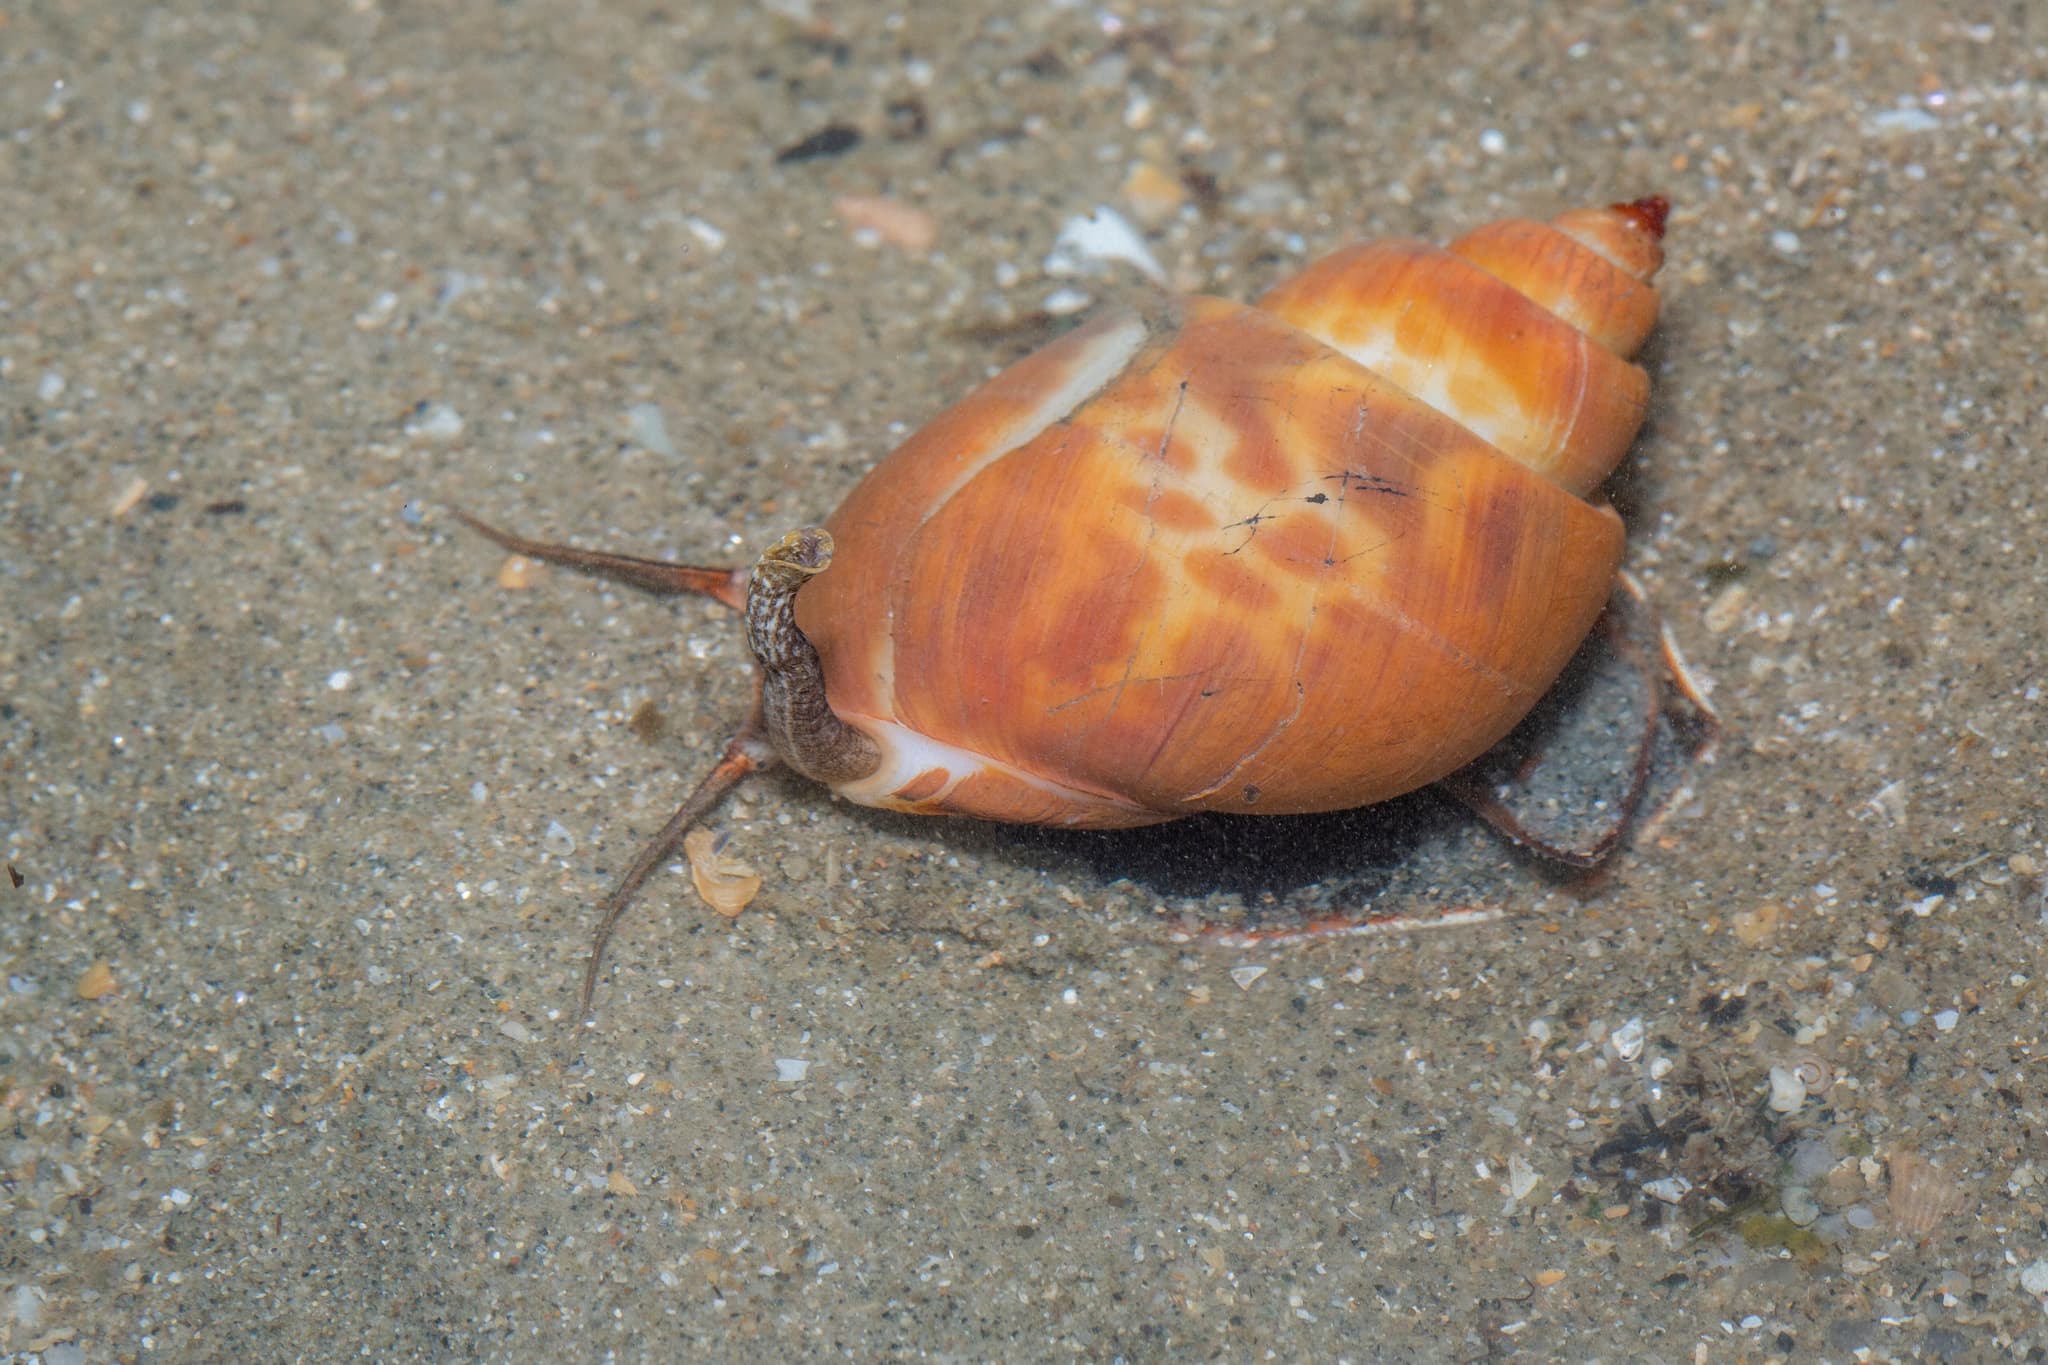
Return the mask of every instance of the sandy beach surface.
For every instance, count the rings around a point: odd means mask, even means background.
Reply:
[[[2048,26],[2030,5],[1361,5],[302,3],[235,9],[81,2],[0,9],[0,1034],[5,1119],[0,1349],[19,1361],[840,1359],[1830,1361],[2039,1359],[2048,1349],[2047,965],[2048,757]],[[1656,192],[1673,201],[1650,421],[1615,489],[1641,577],[1727,722],[1716,760],[1590,883],[1540,869],[1433,794],[1343,817],[1201,822],[1104,838],[919,819],[854,808],[787,774],[757,778],[709,822],[764,885],[734,921],[664,868],[620,929],[588,1027],[574,1009],[595,906],[746,711],[745,643],[726,612],[515,563],[454,521],[455,506],[530,533],[640,554],[734,564],[830,509],[903,433],[1090,309],[1190,290],[1246,299],[1321,252],[1374,235],[1425,236]],[[1185,932],[1476,908],[1481,923],[1273,945]],[[1064,226],[1102,205],[1128,226],[1138,263],[1054,252]]]

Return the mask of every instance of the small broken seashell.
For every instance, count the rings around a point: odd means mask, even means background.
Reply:
[[[150,490],[149,480],[135,476],[124,488],[111,505],[109,511],[112,518],[117,520],[124,517],[142,503]]]
[[[1113,209],[1099,204],[1091,212],[1070,217],[1062,226],[1052,249],[1043,264],[1047,274],[1057,276],[1099,272],[1104,263],[1119,262],[1132,266],[1155,284],[1165,286],[1168,276],[1137,229]]]
[[[115,975],[110,965],[104,961],[95,961],[78,979],[75,989],[77,996],[82,1000],[96,1001],[114,992],[117,986]]]
[[[1608,1041],[1616,1056],[1623,1062],[1632,1062],[1640,1056],[1644,1047],[1647,1035],[1646,1027],[1640,1017],[1633,1017],[1609,1034]]]
[[[1801,1053],[1787,1060],[1784,1065],[1794,1073],[1804,1087],[1807,1097],[1816,1097],[1826,1093],[1833,1083],[1834,1078],[1831,1068],[1822,1058],[1810,1053]]]
[[[1894,1226],[1900,1234],[1917,1241],[1931,1234],[1936,1227],[1961,1210],[1965,1202],[1964,1192],[1956,1181],[1915,1151],[1895,1151],[1888,1160],[1889,1190],[1888,1198]]]
[[[723,853],[727,836],[709,829],[697,829],[684,839],[684,851],[690,865],[693,883],[699,895],[714,911],[727,918],[736,918],[760,891],[762,878],[749,863]]]
[[[1769,1106],[1773,1111],[1783,1114],[1795,1113],[1804,1103],[1809,1093],[1805,1081],[1794,1067],[1774,1064],[1769,1070],[1768,1076],[1770,1089]]]
[[[929,213],[913,205],[886,196],[847,194],[834,199],[834,212],[859,238],[891,246],[917,255],[930,250],[937,240],[939,229],[937,220]]]

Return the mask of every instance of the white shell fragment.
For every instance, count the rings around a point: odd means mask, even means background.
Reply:
[[[1615,1029],[1609,1038],[1610,1045],[1619,1059],[1625,1062],[1632,1062],[1641,1055],[1647,1036],[1647,1030],[1641,1018],[1633,1017]]]
[[[1795,1113],[1804,1103],[1808,1094],[1808,1085],[1797,1067],[1777,1065],[1769,1069],[1769,1083],[1770,1089],[1769,1106],[1773,1111],[1784,1114]]]
[[[650,453],[669,459],[676,458],[679,452],[668,431],[663,410],[658,403],[643,402],[629,405],[625,411],[627,429],[632,440]]]
[[[1073,275],[1092,272],[1103,263],[1118,262],[1129,264],[1158,285],[1167,285],[1167,275],[1134,225],[1110,207],[1097,205],[1090,213],[1073,216],[1063,226],[1043,265],[1049,275]]]
[[[1230,969],[1228,974],[1241,990],[1249,990],[1256,981],[1266,974],[1268,968],[1256,965],[1244,965]]]
[[[690,865],[693,883],[699,895],[715,912],[727,918],[736,918],[759,892],[763,879],[750,864],[724,853],[725,835],[708,829],[696,829],[684,838],[684,851]]]

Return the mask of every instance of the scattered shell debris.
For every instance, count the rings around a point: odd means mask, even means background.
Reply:
[[[75,989],[78,997],[90,1001],[96,1001],[113,993],[118,985],[111,965],[104,961],[95,961],[78,979]]]
[[[1052,249],[1043,262],[1048,275],[1063,276],[1097,273],[1108,263],[1127,263],[1156,284],[1167,285],[1167,273],[1154,256],[1138,229],[1111,207],[1099,205],[1088,213],[1076,215],[1063,224]]]
[[[1664,1203],[1675,1204],[1681,1203],[1694,1187],[1692,1182],[1683,1175],[1674,1174],[1646,1182],[1642,1185],[1643,1192]]]
[[[757,895],[762,885],[762,877],[748,862],[724,852],[729,836],[722,832],[699,828],[690,832],[684,839],[684,851],[690,866],[693,883],[700,897],[717,913],[726,918],[736,918]]]
[[[1774,1112],[1788,1115],[1797,1112],[1804,1104],[1808,1096],[1808,1087],[1798,1070],[1792,1066],[1774,1065],[1768,1070],[1769,1106]]]
[[[1228,974],[1233,981],[1242,990],[1248,991],[1257,981],[1267,973],[1268,968],[1256,965],[1243,965],[1230,969]]]

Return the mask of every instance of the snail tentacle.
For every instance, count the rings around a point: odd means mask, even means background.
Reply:
[[[841,720],[829,705],[820,655],[795,621],[795,597],[806,582],[829,566],[833,553],[833,537],[821,528],[806,528],[790,533],[764,552],[752,571],[745,607],[749,644],[761,667],[763,716],[767,734],[776,751],[792,769],[831,786],[873,775],[882,762],[881,749],[871,737]]]
[[[588,1020],[608,943],[629,905],[647,878],[682,846],[685,836],[742,780],[753,773],[772,769],[778,760],[776,752],[767,740],[762,720],[760,684],[757,677],[755,706],[750,716],[726,746],[719,761],[676,810],[661,832],[645,845],[605,903],[591,945],[579,999],[578,1020]]]
[[[564,544],[537,541],[502,530],[459,509],[449,509],[458,520],[513,554],[600,575],[662,596],[694,593],[711,598],[736,611],[743,608],[747,578],[746,570],[690,565],[588,549]]]

